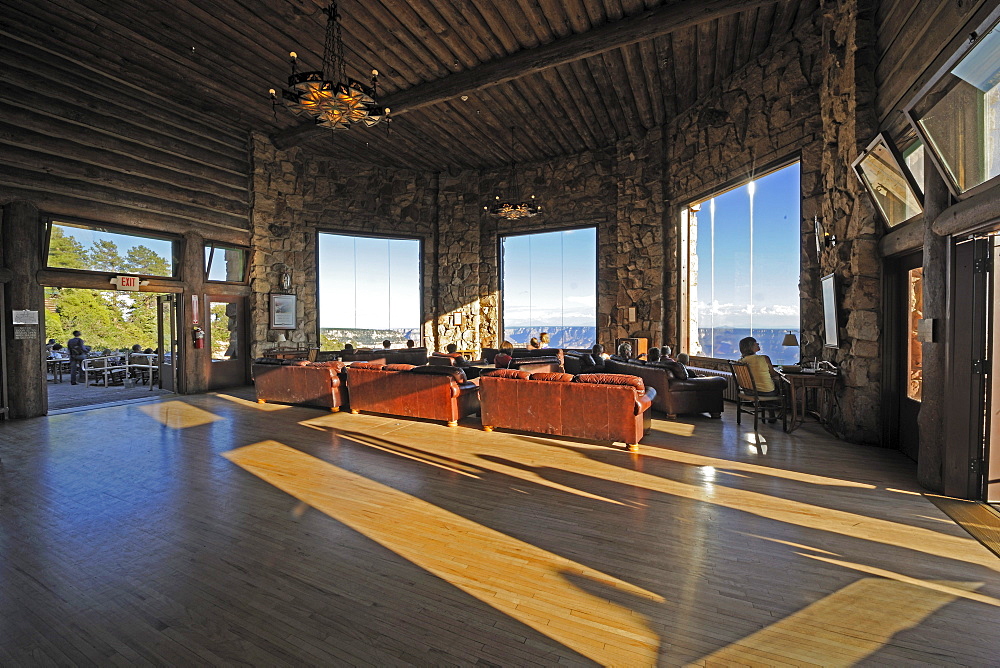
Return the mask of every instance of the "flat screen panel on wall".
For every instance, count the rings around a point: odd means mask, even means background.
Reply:
[[[834,273],[821,278],[824,315],[824,335],[825,347],[839,348],[839,322],[836,295],[836,283]]]

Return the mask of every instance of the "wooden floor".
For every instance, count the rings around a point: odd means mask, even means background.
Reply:
[[[1000,652],[1000,561],[918,493],[913,465],[896,452],[839,443],[809,423],[790,436],[764,426],[760,445],[732,416],[659,421],[635,454],[593,443],[478,430],[477,418],[450,429],[440,424],[254,403],[245,389],[0,424],[0,665],[330,665],[702,665],[997,664]]]

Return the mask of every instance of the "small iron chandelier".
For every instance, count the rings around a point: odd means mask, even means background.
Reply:
[[[508,198],[503,199],[497,194],[493,207],[483,207],[490,215],[509,220],[516,220],[534,216],[541,212],[541,207],[534,204],[534,195],[530,196],[529,200],[522,199],[516,176],[516,165],[514,159],[514,134],[515,128],[511,126],[510,163],[510,178]]]
[[[380,107],[377,101],[377,84],[378,70],[372,69],[370,85],[347,78],[341,27],[336,0],[332,0],[330,6],[323,11],[327,17],[322,70],[297,72],[297,54],[291,51],[291,74],[288,78],[287,89],[281,89],[281,98],[287,108],[294,113],[312,118],[317,125],[333,129],[348,129],[352,124],[361,123],[369,127],[388,120],[389,109]],[[268,90],[274,106],[279,98],[274,88]]]

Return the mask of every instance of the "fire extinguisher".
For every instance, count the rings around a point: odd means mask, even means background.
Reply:
[[[200,349],[204,348],[205,338],[205,333],[199,326],[194,326],[192,334],[193,338],[193,345],[195,349]]]

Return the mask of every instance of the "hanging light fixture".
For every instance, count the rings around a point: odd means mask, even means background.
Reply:
[[[291,74],[288,78],[287,88],[281,90],[281,98],[287,108],[294,113],[311,118],[318,125],[332,129],[345,129],[356,123],[371,127],[383,121],[389,122],[389,109],[380,107],[377,101],[377,83],[378,71],[373,68],[369,85],[347,77],[341,28],[336,0],[333,0],[328,8],[323,11],[327,17],[322,70],[297,72],[297,54],[291,51]],[[278,96],[275,89],[270,89],[272,104],[277,105]]]
[[[510,163],[510,171],[508,193],[508,197],[502,199],[500,195],[495,196],[495,202],[493,207],[483,207],[491,215],[510,220],[515,220],[534,216],[541,212],[541,207],[534,204],[534,195],[529,196],[528,200],[522,199],[516,176],[516,165],[514,159],[514,134],[515,128],[511,126]]]

